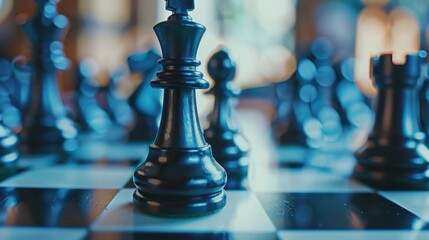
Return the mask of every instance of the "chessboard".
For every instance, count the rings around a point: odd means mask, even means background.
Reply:
[[[133,172],[148,152],[148,143],[127,143],[116,141],[107,142],[90,136],[82,137],[79,150],[70,156],[46,155],[42,157],[24,156],[18,161],[19,171],[0,182],[0,212],[1,220],[0,235],[2,240],[17,239],[109,240],[130,239],[239,239],[247,240],[284,239],[290,240],[299,239],[388,239],[392,240],[419,239],[429,239],[429,193],[422,191],[377,191],[349,177],[355,161],[352,152],[344,150],[304,150],[297,147],[284,147],[275,145],[266,116],[254,110],[240,110],[238,115],[245,134],[252,146],[248,177],[241,182],[226,185],[227,203],[225,208],[212,215],[193,218],[167,218],[148,215],[133,207],[133,192],[135,188],[132,179]],[[280,161],[285,154],[301,154],[308,153],[307,162],[301,167],[287,167]]]
[[[155,47],[129,55],[124,66],[108,74],[108,83],[100,83],[97,62],[87,58],[76,62],[75,87],[71,92],[61,93],[57,74],[70,68],[73,62],[67,58],[63,39],[70,21],[58,12],[58,0],[35,0],[36,10],[32,16],[22,16],[20,23],[31,45],[30,58],[18,57],[13,60],[0,59],[0,240],[56,239],[71,240],[184,239],[284,240],[305,239],[353,240],[364,239],[415,240],[429,239],[429,149],[427,140],[429,113],[420,109],[429,109],[429,74],[427,70],[427,51],[404,55],[404,62],[396,62],[396,53],[386,53],[368,59],[373,82],[378,92],[374,99],[367,98],[358,88],[353,75],[353,59],[349,57],[334,63],[334,50],[329,39],[316,38],[309,49],[302,51],[291,76],[282,76],[282,83],[265,82],[263,86],[242,89],[234,82],[239,66],[224,46],[219,47],[203,66],[197,55],[206,28],[187,14],[195,9],[195,0],[165,0],[165,7],[172,15],[152,27],[162,50],[160,55]],[[118,94],[124,80],[130,77],[130,73],[141,74],[142,80],[134,84],[128,95]],[[196,94],[199,89],[210,89],[204,92],[212,97],[212,107],[197,105],[204,96]],[[198,67],[205,67],[209,84]],[[204,107],[208,109],[205,115],[198,111]]]

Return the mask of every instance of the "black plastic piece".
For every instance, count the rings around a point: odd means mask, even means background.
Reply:
[[[420,107],[421,121],[422,131],[426,133],[426,135],[429,134],[429,66],[426,62],[425,67],[423,80],[422,86],[420,90]],[[426,143],[429,144],[429,138],[427,136],[426,140]]]
[[[16,164],[19,157],[18,146],[18,137],[13,133],[4,125],[2,120],[0,120],[0,179],[2,179],[13,174],[16,169]]]
[[[384,189],[429,189],[429,177],[427,173],[429,169],[429,150],[425,144],[425,135],[421,130],[419,119],[419,105],[418,96],[421,74],[422,58],[426,56],[426,52],[422,51],[418,53],[406,56],[406,62],[402,65],[393,63],[392,54],[387,54],[372,58],[372,75],[378,90],[378,95],[375,102],[375,110],[376,114],[374,126],[365,145],[355,153],[357,163],[354,169],[353,176],[374,187]]]
[[[0,59],[0,124],[0,180],[5,178],[11,175],[15,172],[16,168],[16,164],[19,157],[18,148],[18,139],[16,135],[12,133],[8,126],[4,122],[5,112],[14,112],[9,110],[13,107],[10,98],[13,91],[15,87],[11,78],[11,67],[10,62],[4,59]],[[15,116],[7,116],[13,118]]]
[[[92,59],[85,59],[78,64],[76,75],[76,89],[75,94],[76,116],[82,130],[86,132],[105,133],[111,128],[112,122],[104,109],[100,105],[97,99],[97,95],[100,89],[99,85],[97,85],[95,78],[98,71],[98,66]]]
[[[128,64],[131,72],[135,73],[139,72],[143,74],[143,79],[139,85],[130,97],[128,101],[135,114],[135,121],[133,129],[129,133],[127,138],[131,141],[152,141],[155,139],[159,126],[159,121],[161,116],[162,102],[162,93],[160,89],[152,89],[150,86],[150,81],[155,78],[156,73],[160,68],[157,61],[161,58],[152,48],[147,51],[141,52],[132,55],[128,57]]]
[[[159,62],[164,69],[157,73],[157,78],[151,82],[151,86],[164,89],[164,97],[162,114],[160,126],[157,136],[149,151],[146,161],[139,166],[134,174],[134,182],[137,188],[134,194],[134,205],[143,211],[154,215],[177,217],[190,217],[210,214],[218,211],[226,205],[226,195],[223,189],[226,183],[226,172],[213,158],[210,145],[206,143],[200,125],[197,112],[195,89],[208,88],[209,83],[202,79],[203,74],[195,69],[201,63],[195,59],[199,43],[205,31],[205,27],[192,21],[186,12],[192,8],[178,9],[182,6],[179,1],[166,1],[169,9],[177,4],[174,11],[181,14],[172,14],[168,20],[157,24],[154,28],[160,42],[163,54],[163,58]]]
[[[114,123],[121,128],[127,129],[131,127],[134,123],[134,114],[128,102],[128,99],[118,94],[118,90],[119,86],[124,80],[128,70],[124,67],[110,73],[110,80],[109,84],[100,88],[101,96],[103,104],[104,103],[106,111]]]
[[[60,96],[56,74],[59,70],[63,71],[67,69],[69,65],[69,60],[65,57],[61,40],[62,36],[68,25],[68,20],[65,16],[57,14],[57,4],[60,0],[35,0],[39,7],[34,18],[23,23],[23,27],[27,36],[32,44],[33,75],[30,87],[30,92],[28,108],[23,112],[23,130],[21,133],[22,139],[29,152],[34,153],[47,153],[75,150],[77,146],[76,139],[78,132],[74,124],[68,117]]]
[[[19,91],[19,87],[17,83],[13,77],[13,71],[11,63],[5,59],[0,59],[0,111],[2,122],[5,126],[13,131],[18,131],[22,128],[21,121],[21,113],[17,106],[14,96]]]
[[[207,68],[210,75],[216,84],[208,93],[215,95],[215,103],[213,111],[211,115],[210,126],[204,133],[206,141],[212,146],[213,154],[215,158],[225,169],[229,175],[246,175],[249,161],[248,153],[250,147],[248,142],[241,134],[238,129],[234,115],[234,111],[231,105],[231,98],[236,98],[240,95],[240,90],[232,81],[236,72],[236,66],[226,50],[221,49],[210,58]]]

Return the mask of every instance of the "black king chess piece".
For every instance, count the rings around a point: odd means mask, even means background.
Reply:
[[[202,78],[203,74],[195,69],[201,62],[195,59],[199,43],[205,31],[205,27],[192,21],[187,12],[194,9],[194,0],[167,0],[167,10],[174,12],[167,20],[157,24],[154,28],[162,49],[163,57],[158,63],[164,68],[157,74],[157,78],[150,83],[152,87],[164,89],[164,97],[162,115],[159,130],[154,142],[151,146],[146,161],[139,166],[134,174],[134,182],[137,188],[134,193],[134,205],[143,211],[152,214],[164,216],[183,217],[196,216],[210,214],[223,208],[226,204],[226,195],[223,189],[226,183],[226,172],[215,160],[212,155],[211,146],[206,143],[199,122],[196,105],[195,89],[205,89],[209,87],[209,83]]]
[[[427,173],[429,169],[429,150],[424,143],[425,135],[421,130],[419,116],[419,103],[418,94],[421,77],[421,71],[422,57],[426,56],[426,52],[422,51],[416,54],[406,55],[406,62],[402,65],[393,63],[392,54],[387,54],[372,58],[372,75],[378,88],[378,95],[375,102],[375,123],[366,143],[362,148],[355,153],[357,160],[353,175],[357,178],[375,187],[383,189],[429,189],[429,177]]]
[[[70,147],[76,146],[77,131],[72,121],[67,117],[65,109],[61,99],[57,81],[56,72],[59,70],[66,70],[69,65],[69,60],[65,57],[61,40],[63,34],[68,25],[68,21],[66,17],[57,13],[57,4],[60,0],[35,0],[39,7],[36,14],[35,18],[28,20],[23,23],[23,27],[26,34],[32,44],[32,55],[33,73],[28,108],[24,110],[23,117],[24,125],[22,133],[24,143],[29,152],[42,153],[55,152],[65,150],[71,150]]]
[[[239,96],[240,90],[232,81],[235,76],[236,70],[235,64],[230,57],[227,51],[222,49],[215,53],[209,60],[207,67],[209,74],[216,84],[208,93],[215,95],[215,102],[214,109],[211,115],[210,126],[205,132],[205,140],[212,146],[214,158],[225,168],[229,176],[235,175],[242,176],[246,175],[249,161],[248,155],[249,147],[248,141],[240,134],[234,116],[233,107],[230,100]]]

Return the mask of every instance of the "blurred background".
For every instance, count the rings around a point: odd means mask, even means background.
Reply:
[[[190,12],[193,19],[207,27],[207,31],[201,43],[198,58],[202,63],[201,70],[205,71],[207,58],[221,45],[229,49],[239,67],[235,82],[244,89],[239,108],[257,108],[264,112],[266,117],[272,122],[277,140],[282,143],[302,139],[297,143],[320,148],[324,143],[337,141],[345,128],[368,129],[372,122],[371,98],[377,93],[370,78],[370,55],[393,50],[396,61],[402,61],[404,54],[422,49],[428,50],[429,27],[429,2],[420,0],[267,0],[196,0],[196,11]],[[153,47],[160,50],[152,27],[158,22],[166,19],[169,14],[165,9],[165,0],[62,0],[59,4],[59,12],[70,18],[69,30],[64,39],[66,56],[73,62],[70,70],[59,74],[59,81],[65,103],[75,88],[75,72],[80,61],[90,58],[99,66],[95,78],[98,86],[108,86],[113,72],[124,69],[123,78],[115,89],[118,95],[127,98],[141,81],[141,76],[129,73],[126,67],[126,59],[131,54]],[[35,5],[34,0],[0,0],[0,57],[11,60],[18,56],[30,56],[31,47],[18,23],[34,15]],[[201,116],[210,113],[211,99],[200,94],[199,108]]]

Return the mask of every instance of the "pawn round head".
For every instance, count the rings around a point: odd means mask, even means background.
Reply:
[[[229,54],[226,50],[222,49],[221,49],[212,56],[209,60],[207,68],[209,74],[214,81],[219,82],[225,82],[230,81],[234,78],[236,71],[236,67],[234,62],[229,55]]]

